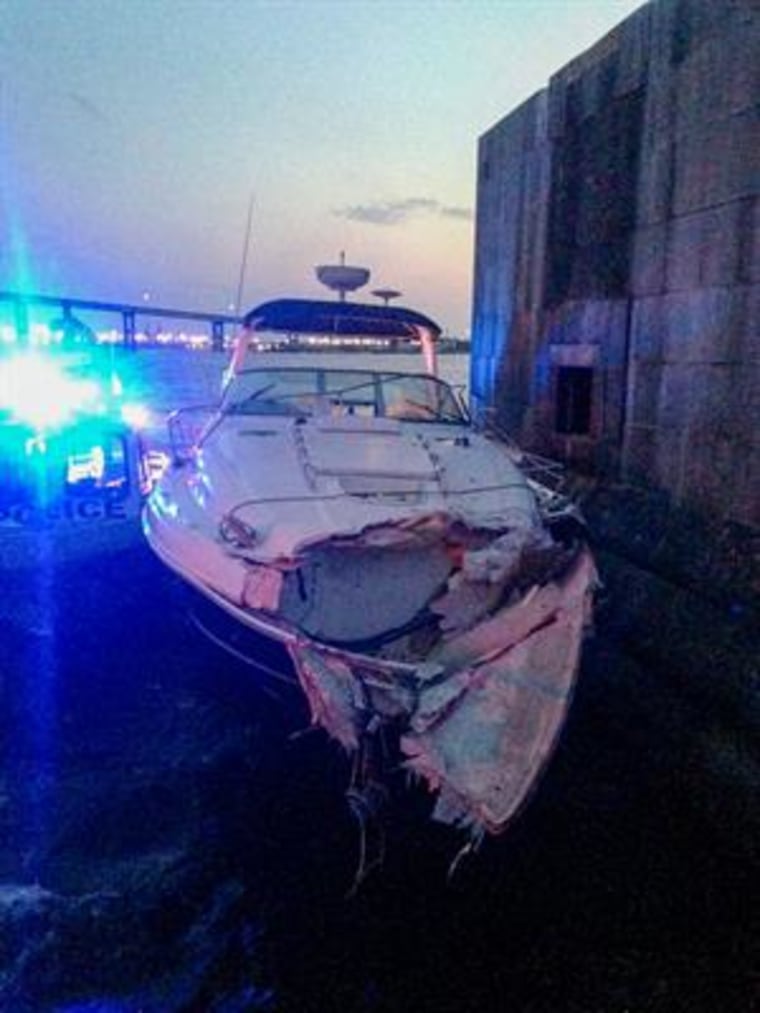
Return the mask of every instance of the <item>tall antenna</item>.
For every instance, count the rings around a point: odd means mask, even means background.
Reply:
[[[247,221],[242,254],[235,304],[236,311],[239,315],[242,311],[242,304],[244,283],[251,235],[254,201],[254,194],[252,190],[249,201]]]

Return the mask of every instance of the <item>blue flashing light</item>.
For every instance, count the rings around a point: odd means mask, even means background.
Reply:
[[[150,424],[150,413],[147,407],[138,403],[126,403],[121,408],[121,418],[124,423],[131,428],[137,430],[144,429]]]
[[[35,353],[16,355],[0,363],[0,410],[9,413],[14,420],[25,424],[37,431],[44,431],[60,427],[72,421],[78,414],[102,412],[105,407],[100,386],[96,381],[76,379],[70,376],[53,361]]]

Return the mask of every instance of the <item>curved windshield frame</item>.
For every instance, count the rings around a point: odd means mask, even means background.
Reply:
[[[233,376],[224,392],[221,408],[224,415],[319,416],[338,418],[348,416],[394,419],[405,422],[465,425],[468,420],[458,399],[447,383],[430,375],[380,371],[303,367],[267,367],[242,370]]]

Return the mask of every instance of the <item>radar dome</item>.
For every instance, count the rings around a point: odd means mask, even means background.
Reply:
[[[384,305],[388,305],[392,299],[399,298],[402,294],[400,291],[389,288],[380,288],[372,291],[372,294],[383,301]]]
[[[329,265],[321,265],[316,268],[316,274],[319,281],[325,286],[338,293],[340,300],[344,302],[347,292],[352,292],[362,287],[368,283],[370,276],[370,272],[367,268],[345,265],[345,254],[341,253],[341,264]]]

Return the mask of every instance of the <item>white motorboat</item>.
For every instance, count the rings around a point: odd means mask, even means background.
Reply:
[[[597,577],[580,529],[557,497],[531,477],[525,456],[507,443],[476,429],[454,391],[436,376],[435,343],[440,331],[429,318],[408,309],[343,302],[281,300],[262,304],[245,317],[221,399],[200,433],[187,444],[180,437],[188,416],[180,412],[172,420],[174,458],[146,502],[143,523],[148,542],[163,561],[237,623],[286,644],[315,721],[349,750],[361,751],[383,729],[393,729],[405,764],[437,793],[434,818],[468,827],[474,835],[502,830],[524,801],[553,750],[569,705]],[[304,352],[302,366],[280,366],[253,350],[260,334],[371,335],[418,343],[426,362],[423,373],[324,367]]]

